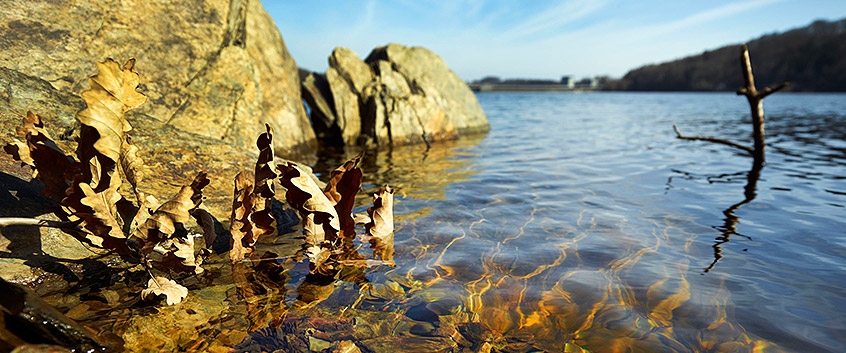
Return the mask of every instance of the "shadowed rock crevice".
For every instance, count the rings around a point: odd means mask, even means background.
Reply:
[[[487,131],[489,125],[474,95],[467,85],[447,67],[445,62],[436,54],[424,48],[391,44],[374,49],[363,62],[351,49],[336,48],[328,60],[330,66],[325,75],[313,73],[302,76],[304,98],[312,110],[312,122],[318,136],[328,143],[335,145],[388,145],[421,144],[457,138],[461,135]],[[315,89],[313,81],[318,77],[325,77],[329,89]]]

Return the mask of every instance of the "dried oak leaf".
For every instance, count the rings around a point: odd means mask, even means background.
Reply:
[[[25,141],[15,141],[4,146],[4,150],[16,160],[21,161],[22,165],[29,165],[33,170],[33,177],[44,184],[43,194],[56,202],[61,202],[70,183],[71,176],[75,174],[79,168],[78,163],[71,157],[66,155],[64,151],[54,142],[45,128],[41,117],[28,111],[26,116],[22,119],[22,126],[15,127],[16,135]]]
[[[266,132],[261,134],[257,140],[256,144],[259,150],[259,156],[256,162],[254,184],[250,184],[245,174],[241,172],[236,176],[235,189],[235,199],[233,203],[233,212],[230,218],[230,231],[232,235],[230,257],[232,263],[240,261],[246,257],[254,250],[254,246],[260,236],[274,234],[276,230],[276,221],[271,212],[272,201],[275,194],[273,182],[277,175],[273,169],[272,130],[270,126],[265,124]]]
[[[122,68],[115,60],[107,59],[97,64],[98,73],[89,79],[90,88],[80,93],[88,105],[86,109],[77,114],[77,118],[83,126],[80,136],[80,151],[85,153],[79,155],[81,161],[88,160],[90,156],[100,154],[116,163],[120,158],[126,134],[132,127],[124,117],[124,112],[138,107],[146,101],[146,97],[135,90],[139,82],[139,76],[134,70],[134,59],[130,59]]]
[[[136,199],[139,205],[144,203],[146,195],[136,189],[143,177],[142,169],[144,164],[143,160],[137,155],[138,147],[132,144],[130,136],[125,136],[125,140],[121,147],[120,159],[119,160],[121,169],[127,181],[131,186],[136,196]]]
[[[365,226],[371,246],[374,250],[374,256],[380,258],[385,265],[392,266],[396,265],[393,259],[394,251],[394,240],[393,213],[392,209],[393,205],[393,190],[387,185],[380,188],[379,194],[374,195],[373,205],[367,209],[367,213],[371,220]]]
[[[160,262],[152,264],[158,269],[162,271],[186,272],[191,271],[198,275],[204,272],[201,266],[203,260],[194,256],[194,242],[193,235],[189,234],[186,236],[175,236],[165,240],[158,244],[157,247],[160,247],[164,253]]]
[[[360,188],[362,177],[362,171],[358,166],[364,152],[360,152],[357,156],[346,162],[331,172],[330,179],[323,191],[328,200],[333,204],[339,217],[340,227],[339,237],[344,238],[351,238],[355,237],[355,221],[352,215],[352,209],[354,208],[355,196]]]
[[[211,248],[215,240],[217,235],[215,231],[214,221],[214,217],[206,210],[201,206],[192,211],[191,215],[197,223],[203,230],[202,236],[203,236],[205,248]]]
[[[182,286],[174,281],[164,277],[159,276],[151,278],[148,282],[147,289],[144,289],[141,294],[141,299],[146,300],[151,296],[165,295],[167,305],[173,305],[179,303],[187,296],[188,291],[186,287]]]
[[[231,244],[230,257],[232,264],[242,260],[251,252],[249,245],[245,246],[244,238],[249,238],[251,232],[251,223],[249,219],[250,212],[252,209],[252,192],[253,186],[244,171],[237,173],[235,180],[234,197],[230,221]]]
[[[170,200],[161,205],[149,218],[132,233],[131,239],[139,245],[142,253],[148,254],[154,250],[155,246],[171,238],[177,230],[177,225],[186,223],[191,217],[190,213],[198,207],[202,200],[202,190],[209,182],[206,173],[201,172],[194,179],[190,185],[183,186],[177,194]],[[167,249],[173,256],[190,263],[188,255],[184,252],[177,254],[173,248]],[[193,240],[191,240],[191,253],[190,258],[193,258]],[[180,267],[173,270],[181,270]]]
[[[371,220],[369,223],[365,224],[365,228],[369,236],[384,239],[393,236],[393,191],[388,185],[381,187],[379,193],[373,196],[373,206],[367,208],[367,213]]]
[[[311,178],[299,169],[295,163],[289,162],[285,165],[278,165],[277,169],[281,172],[281,185],[287,189],[286,200],[292,207],[298,211],[303,223],[307,255],[314,260],[318,260],[322,258],[326,248],[331,248],[331,244],[336,240],[340,227],[337,212],[331,203]]]
[[[115,204],[122,198],[118,192],[121,182],[117,166],[122,163],[130,180],[136,181],[133,147],[127,139],[126,133],[131,130],[131,126],[124,116],[125,112],[139,106],[146,100],[145,96],[135,90],[140,79],[134,71],[134,59],[131,59],[122,67],[111,58],[97,64],[99,72],[89,79],[90,88],[81,93],[88,107],[76,115],[81,124],[80,137],[78,143],[77,156],[82,166],[79,172],[66,192],[67,197],[63,201],[66,212],[81,219],[83,227],[92,234],[87,238],[97,246],[116,249],[122,253],[128,253]]]
[[[72,217],[81,219],[83,227],[90,233],[83,240],[101,248],[114,249],[123,254],[128,253],[125,242],[126,237],[117,218],[117,204],[122,198],[118,191],[121,181],[113,167],[103,174],[100,161],[94,157],[89,164],[93,178],[89,184],[78,179],[75,180],[73,185],[68,189],[67,196],[62,202],[64,211]]]
[[[132,221],[129,229],[137,229],[141,225],[143,225],[150,216],[160,205],[160,203],[154,196],[145,194],[140,194],[144,197],[139,201],[139,208]]]

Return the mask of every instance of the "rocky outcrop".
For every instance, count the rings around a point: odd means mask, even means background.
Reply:
[[[79,2],[34,0],[3,3],[0,13],[0,67],[47,81],[56,90],[76,94],[86,88],[88,76],[95,71],[95,63],[110,56],[122,62],[131,57],[137,58],[136,70],[142,75],[142,90],[149,98],[140,113],[180,129],[252,149],[254,138],[263,131],[265,121],[274,128],[277,153],[293,153],[295,148],[313,143],[315,137],[301,102],[300,84],[296,64],[289,54],[275,25],[258,0],[192,0],[186,3],[158,0],[137,2],[96,0]]]
[[[336,48],[329,58],[329,67],[324,76],[329,87],[328,91],[305,89],[306,100],[312,108],[312,119],[327,119],[320,124],[314,124],[319,135],[326,136],[331,142],[349,145],[359,143],[379,145],[429,143],[435,141],[452,139],[464,134],[485,131],[489,128],[488,122],[475,96],[466,84],[446,66],[445,62],[436,54],[422,47],[408,47],[396,44],[375,48],[363,62],[351,49]],[[325,109],[310,102],[320,100],[333,103],[331,114],[322,113]],[[311,84],[308,78],[302,82],[305,88]],[[324,127],[328,133],[319,132]],[[314,97],[320,93],[324,97]]]
[[[340,132],[336,123],[335,108],[333,98],[329,89],[329,84],[324,75],[301,70],[302,92],[303,98],[311,109],[311,118],[314,129],[318,139],[323,140],[337,140],[340,136]]]

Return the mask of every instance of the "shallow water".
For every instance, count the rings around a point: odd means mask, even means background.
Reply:
[[[846,96],[835,94],[775,94],[766,99],[768,164],[754,181],[751,159],[727,146],[674,139],[673,122],[686,134],[718,136],[750,144],[749,107],[743,98],[727,93],[482,93],[477,96],[492,125],[486,137],[433,147],[428,151],[410,148],[380,154],[364,168],[369,192],[382,182],[396,185],[402,197],[397,197],[396,268],[368,270],[368,279],[377,283],[392,274],[423,281],[425,289],[462,303],[458,309],[505,336],[528,336],[538,350],[561,350],[568,341],[596,353],[627,345],[649,351],[707,351],[741,347],[780,351],[842,351],[846,346],[846,236]],[[340,162],[330,158],[318,172]],[[389,310],[408,310],[401,303]]]
[[[489,134],[430,146],[412,146],[365,154],[363,161],[364,181],[356,212],[363,212],[377,188],[386,183],[395,188],[395,266],[349,267],[330,279],[308,276],[308,263],[276,260],[230,266],[223,258],[211,258],[204,276],[183,281],[192,291],[180,306],[159,306],[114,298],[136,298],[146,275],[143,271],[111,276],[111,288],[76,288],[47,298],[62,311],[90,326],[122,335],[129,349],[175,350],[304,351],[321,349],[340,341],[351,341],[366,351],[511,351],[670,352],[842,352],[846,346],[846,216],[846,95],[778,93],[766,98],[768,163],[761,171],[752,169],[752,159],[726,146],[674,138],[673,122],[686,134],[718,136],[751,144],[746,100],[729,93],[483,93],[477,96],[492,125]],[[257,252],[272,257],[289,253],[303,242],[295,232],[262,241]],[[314,171],[322,177],[356,152],[321,155]],[[357,251],[347,256],[352,261],[375,257],[368,245],[356,241]]]

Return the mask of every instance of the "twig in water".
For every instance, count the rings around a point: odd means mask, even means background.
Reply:
[[[64,228],[77,228],[80,222],[65,222],[48,220],[44,220],[32,218],[8,217],[2,217],[0,220],[0,227],[13,226],[36,226],[41,227]]]
[[[678,139],[693,140],[699,140],[717,143],[723,144],[743,150],[754,156],[754,151],[752,148],[724,139],[717,138],[713,137],[693,136],[684,136],[679,130],[675,124],[673,124],[673,128],[676,134]]]

